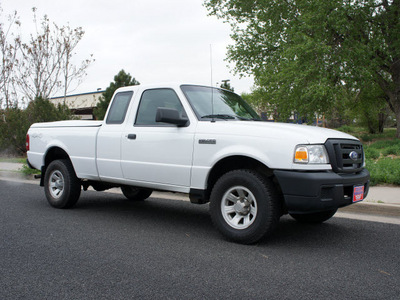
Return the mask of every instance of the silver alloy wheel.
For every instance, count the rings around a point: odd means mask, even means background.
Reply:
[[[245,187],[241,186],[236,186],[229,189],[224,195],[221,202],[221,212],[224,219],[228,225],[235,229],[239,229],[240,230],[248,228],[252,224],[256,218],[257,212],[257,205],[256,198],[250,190]]]
[[[49,190],[53,198],[59,198],[62,196],[64,189],[64,177],[62,173],[58,170],[56,170],[52,172],[49,178]]]

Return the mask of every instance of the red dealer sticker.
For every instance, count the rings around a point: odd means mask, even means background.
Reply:
[[[364,187],[363,185],[361,186],[354,186],[353,193],[353,203],[356,202],[358,202],[363,200],[364,191]]]

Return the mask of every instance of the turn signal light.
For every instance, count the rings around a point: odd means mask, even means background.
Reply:
[[[306,147],[300,147],[296,149],[295,156],[295,162],[308,162],[308,152]]]

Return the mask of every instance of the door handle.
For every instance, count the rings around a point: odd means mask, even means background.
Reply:
[[[135,140],[136,138],[136,134],[128,134],[127,137],[129,139]]]

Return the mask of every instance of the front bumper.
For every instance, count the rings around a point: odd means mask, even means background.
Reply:
[[[364,185],[364,200],[368,193],[370,173],[364,168],[361,172],[354,174],[339,174],[331,171],[327,172],[302,172],[279,170],[274,171],[275,176],[281,188],[288,213],[310,213],[330,210],[345,206],[352,204],[354,186],[359,186]]]

